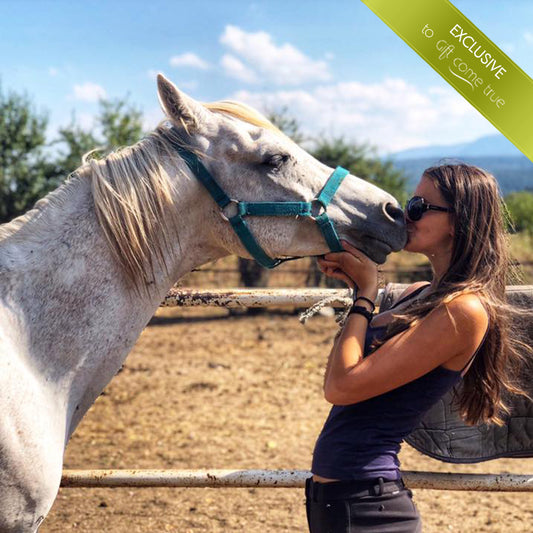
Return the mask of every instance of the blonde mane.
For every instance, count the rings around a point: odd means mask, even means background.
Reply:
[[[243,103],[228,100],[202,104],[208,109],[213,112],[221,113],[232,116],[243,121],[262,128],[268,129],[275,132],[280,135],[285,135],[263,115],[251,107]]]
[[[174,225],[172,220],[167,220],[173,201],[170,178],[163,164],[163,151],[165,144],[160,142],[160,135],[156,132],[131,147],[126,147],[112,153],[100,160],[90,159],[78,172],[88,174],[91,184],[96,215],[114,254],[128,279],[138,288],[152,281],[155,262],[166,269],[164,250],[169,249],[171,236],[170,231]]]
[[[162,162],[166,158],[175,159],[179,157],[168,141],[170,139],[185,148],[190,148],[187,137],[174,128],[169,129],[162,122],[155,131],[135,145],[121,149],[100,160],[91,159],[77,173],[86,172],[90,174],[96,215],[114,254],[127,277],[138,289],[152,280],[155,263],[168,271],[165,259],[171,249],[172,240],[179,239],[177,228],[179,210],[173,207],[172,182]],[[225,114],[254,125],[282,133],[260,113],[242,103],[227,101],[204,104],[209,111]]]

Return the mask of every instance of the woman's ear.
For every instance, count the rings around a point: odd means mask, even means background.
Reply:
[[[452,215],[450,215],[449,218],[449,234],[451,237],[455,237],[455,217]]]

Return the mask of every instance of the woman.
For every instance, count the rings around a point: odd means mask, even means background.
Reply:
[[[409,287],[392,310],[372,316],[377,290],[377,266],[361,252],[344,242],[345,252],[327,254],[319,263],[324,273],[356,287],[354,305],[330,353],[324,379],[325,399],[334,405],[315,446],[312,469],[313,476],[306,484],[307,514],[311,533],[340,532],[421,532],[420,516],[412,501],[412,493],[402,483],[397,456],[402,439],[412,431],[426,411],[447,391],[462,380],[457,402],[462,415],[468,423],[491,422],[501,423],[500,415],[505,409],[500,396],[504,390],[517,391],[510,374],[520,356],[517,343],[508,336],[510,310],[505,303],[505,289],[509,260],[498,186],[493,176],[476,167],[459,164],[433,167],[425,171],[406,210],[408,240],[405,250],[424,254],[431,262],[433,277],[431,283],[417,283]]]

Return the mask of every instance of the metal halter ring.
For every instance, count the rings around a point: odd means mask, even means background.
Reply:
[[[227,221],[235,216],[239,214],[239,201],[234,199],[230,199],[229,203],[228,203],[223,207],[221,207],[219,213],[223,220]],[[230,212],[228,213],[227,209],[230,209]]]
[[[317,217],[327,212],[327,205],[324,204],[323,201],[318,198],[314,198],[310,201],[313,206],[317,204],[320,206],[318,211],[316,215],[312,215],[310,218],[314,220]]]

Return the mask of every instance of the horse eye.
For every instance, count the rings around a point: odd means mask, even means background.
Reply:
[[[288,154],[276,154],[272,155],[267,155],[264,159],[261,164],[270,166],[278,168],[283,164],[287,162],[290,157]]]

